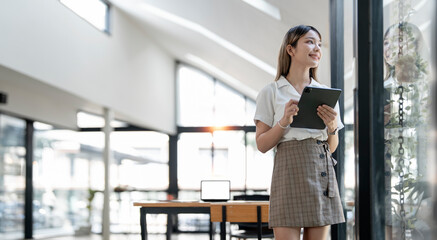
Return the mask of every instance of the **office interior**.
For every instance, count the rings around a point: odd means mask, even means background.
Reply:
[[[336,170],[346,221],[331,227],[329,239],[435,239],[437,214],[436,195],[435,113],[434,78],[436,27],[436,3],[432,0],[329,0],[298,1],[294,0],[211,0],[207,1],[143,0],[4,0],[0,5],[0,239],[55,239],[59,237],[99,236],[103,239],[140,235],[140,211],[132,202],[154,200],[199,200],[200,181],[207,179],[230,180],[232,197],[243,195],[269,195],[274,149],[264,154],[256,149],[254,117],[257,92],[275,78],[278,51],[283,37],[290,27],[300,24],[315,26],[321,32],[323,56],[318,71],[320,83],[343,90],[340,100],[341,117],[346,127],[339,132],[340,144],[334,156],[339,161]],[[197,214],[176,216],[174,232],[178,234],[194,234],[206,240],[210,217]],[[149,239],[164,239],[168,216],[151,214],[148,218]]]

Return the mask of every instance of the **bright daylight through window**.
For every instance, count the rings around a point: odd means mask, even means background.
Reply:
[[[81,17],[90,23],[98,29],[104,32],[109,32],[109,23],[108,19],[109,9],[109,5],[105,2],[101,0],[61,0],[59,1]]]

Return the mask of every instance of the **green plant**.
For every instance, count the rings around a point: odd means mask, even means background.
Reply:
[[[429,196],[427,185],[424,181],[424,169],[421,165],[426,164],[426,154],[419,147],[426,144],[426,130],[429,121],[430,97],[428,81],[428,64],[418,50],[422,40],[421,34],[417,27],[407,22],[399,22],[391,29],[396,32],[390,38],[391,43],[393,64],[388,67],[389,75],[393,83],[389,90],[390,96],[387,102],[391,107],[389,119],[385,132],[387,157],[386,163],[391,169],[390,177],[391,181],[390,186],[391,210],[393,218],[392,226],[406,239],[407,233],[418,232],[417,225],[419,220],[417,216],[423,200]]]
[[[93,210],[92,207],[92,203],[96,193],[99,191],[95,190],[94,190],[90,188],[88,190],[88,196],[87,201],[88,199],[87,208],[89,213],[88,216],[88,223],[91,224],[92,210]]]

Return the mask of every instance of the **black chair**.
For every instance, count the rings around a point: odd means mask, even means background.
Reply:
[[[238,230],[239,231],[235,232],[230,231],[230,240],[234,239],[232,238],[237,238],[238,240],[243,239],[248,239],[252,238],[257,239],[258,237],[258,232],[257,223],[230,223],[233,224],[237,224],[238,226]],[[268,201],[269,199],[269,195],[256,194],[254,195],[237,195],[233,197],[233,200],[254,201]],[[268,228],[268,223],[263,223],[262,226],[262,236],[266,238],[274,238],[273,231],[273,230]]]

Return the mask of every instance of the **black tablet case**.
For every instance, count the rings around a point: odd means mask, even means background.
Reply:
[[[317,107],[324,104],[334,108],[338,100],[341,93],[341,89],[329,88],[308,87],[308,86],[304,88],[304,89],[301,97],[298,104],[299,110],[298,115],[293,117],[293,121],[290,125],[290,127],[299,128],[322,129],[326,127],[323,121],[317,114]]]

